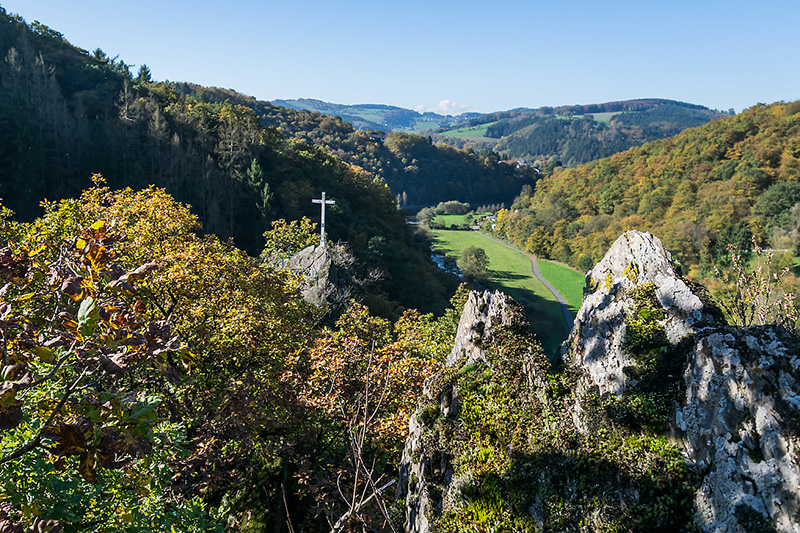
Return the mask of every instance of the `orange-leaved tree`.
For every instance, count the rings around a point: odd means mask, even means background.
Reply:
[[[95,520],[105,529],[122,519],[132,531],[162,530],[167,523],[198,524],[209,530],[216,524],[208,512],[210,504],[232,524],[258,529],[271,508],[271,521],[284,523],[282,478],[287,478],[290,450],[304,437],[302,407],[289,383],[306,348],[316,312],[300,299],[293,277],[275,270],[213,236],[202,236],[196,216],[160,189],[112,191],[98,185],[77,199],[45,204],[46,215],[30,224],[3,224],[4,275],[12,282],[2,300],[14,311],[3,316],[9,355],[28,351],[43,361],[20,369],[18,359],[8,360],[17,365],[5,374],[3,415],[13,420],[33,410],[17,404],[21,389],[38,411],[18,437],[2,441],[7,468],[0,475],[0,482],[15,505],[15,519],[55,516],[70,524]],[[87,478],[60,491],[51,482],[61,466],[58,456],[74,453],[80,462],[73,466]],[[134,461],[127,462],[118,476],[109,470],[106,451],[112,444],[120,447],[114,458],[147,456],[145,475],[135,476]],[[22,471],[45,472],[24,485],[18,482]],[[36,451],[35,460],[19,465],[19,450]],[[109,422],[117,433],[101,432],[96,419]],[[95,406],[96,410],[69,407],[78,399]],[[59,369],[50,380],[38,382],[53,371],[46,364]],[[110,500],[98,496],[111,490],[117,496]],[[35,396],[29,389],[43,390],[50,396]],[[62,425],[60,415],[47,421],[51,412],[65,413]],[[86,363],[98,368],[84,371]]]
[[[366,307],[354,301],[337,322],[335,329],[325,329],[309,353],[310,372],[303,387],[303,398],[309,407],[318,436],[316,449],[307,451],[304,462],[296,475],[301,485],[307,485],[316,498],[319,509],[329,521],[333,531],[358,530],[365,524],[378,530],[390,530],[390,512],[381,496],[392,484],[408,428],[408,422],[420,397],[424,380],[439,368],[451,347],[465,292],[463,288],[452,301],[455,307],[439,318],[409,310],[394,324],[372,315]]]

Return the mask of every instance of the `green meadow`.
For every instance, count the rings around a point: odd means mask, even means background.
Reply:
[[[612,116],[620,114],[620,112],[602,112],[600,113],[592,113],[591,115],[596,122],[602,123],[609,124]],[[587,115],[574,115],[574,118],[583,118]]]
[[[585,284],[585,275],[561,263],[553,261],[540,259],[538,262],[540,272],[545,279],[547,279],[566,300],[573,315],[576,315],[582,303],[583,291]]]
[[[434,222],[443,224],[448,227],[454,224],[459,225],[466,223],[466,217],[469,215],[463,214],[461,215],[437,215],[431,220]],[[490,214],[489,212],[482,213],[473,215],[473,219],[475,220],[483,216]]]
[[[499,290],[511,296],[525,307],[527,315],[531,323],[531,330],[541,342],[547,354],[551,357],[555,355],[561,342],[565,339],[568,333],[561,311],[560,306],[551,293],[533,276],[529,259],[521,253],[505,247],[487,239],[472,231],[434,230],[434,247],[440,252],[454,259],[458,259],[462,251],[469,246],[476,246],[484,249],[489,259],[490,276],[486,284],[491,288]],[[551,277],[542,274],[565,296],[571,307],[580,305],[580,298],[574,299],[582,291],[583,276],[557,263],[553,263],[547,267]],[[572,272],[576,276],[571,276],[561,270]],[[572,287],[580,282],[577,289]]]
[[[442,133],[442,134],[450,137],[469,138],[474,138],[485,137],[488,127],[495,123],[489,123],[471,127],[465,127],[449,130]],[[492,139],[496,141],[498,139]]]

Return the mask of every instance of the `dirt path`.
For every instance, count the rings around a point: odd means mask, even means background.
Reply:
[[[491,237],[475,229],[476,233],[487,239],[523,254],[531,260],[532,273],[553,295],[561,306],[563,316],[567,326],[568,331],[572,331],[573,319],[569,307],[564,297],[540,274],[537,261],[534,256]]]

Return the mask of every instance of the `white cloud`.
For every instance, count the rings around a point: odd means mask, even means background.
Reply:
[[[461,104],[454,102],[449,99],[446,99],[439,102],[437,106],[433,107],[429,107],[422,104],[416,106],[415,110],[421,113],[430,112],[446,115],[457,115],[466,112],[470,110],[469,106],[465,104]]]

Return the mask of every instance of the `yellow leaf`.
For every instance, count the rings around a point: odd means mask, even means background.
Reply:
[[[76,242],[76,248],[80,250],[82,250],[86,247],[86,243],[87,244],[85,240],[79,237]]]
[[[97,230],[104,226],[106,221],[100,220],[96,222],[91,226],[91,229],[96,230]]]
[[[48,248],[45,244],[41,244],[33,250],[29,252],[28,257],[33,257],[39,254]]]

